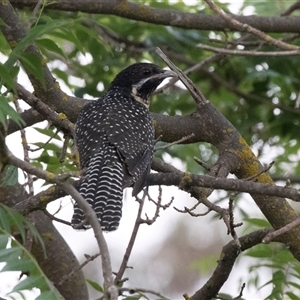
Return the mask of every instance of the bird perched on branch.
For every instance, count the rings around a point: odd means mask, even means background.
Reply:
[[[136,196],[144,187],[150,170],[153,152],[154,131],[149,111],[149,98],[158,86],[165,78],[177,76],[175,72],[168,70],[164,70],[154,64],[146,63],[137,63],[126,68],[115,77],[106,93],[100,98],[84,106],[77,119],[75,130],[75,139],[79,153],[81,167],[85,173],[79,189],[80,193],[94,210],[104,231],[112,231],[118,228],[122,213],[123,188],[133,186],[132,196]],[[75,202],[72,224],[75,229],[86,229],[91,227],[85,220],[84,213]]]

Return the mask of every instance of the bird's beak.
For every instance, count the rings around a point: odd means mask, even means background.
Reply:
[[[163,70],[163,72],[161,73],[155,74],[150,77],[143,79],[138,83],[133,86],[137,88],[137,89],[139,88],[148,81],[151,80],[160,78],[162,82],[165,78],[172,77],[178,77],[178,76],[174,71],[170,70]]]
[[[161,79],[162,78],[173,77],[178,77],[177,73],[173,72],[175,71],[169,70],[164,70],[164,72],[160,74]]]

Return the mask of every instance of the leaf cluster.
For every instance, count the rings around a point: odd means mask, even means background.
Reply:
[[[0,272],[17,271],[22,275],[19,277],[26,277],[16,284],[10,293],[9,299],[15,299],[14,294],[22,295],[22,291],[30,290],[34,288],[38,287],[40,291],[40,295],[35,299],[62,299],[62,298],[42,270],[30,252],[25,246],[30,236],[42,245],[43,245],[43,242],[34,226],[28,221],[18,212],[0,203],[0,262],[5,262],[4,266],[0,271]],[[46,252],[44,248],[44,253],[46,256]]]

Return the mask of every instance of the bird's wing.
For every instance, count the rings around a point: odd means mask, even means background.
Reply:
[[[113,109],[108,113],[105,122],[106,126],[106,132],[109,142],[115,146],[125,164],[126,164],[128,173],[133,177],[133,181],[136,181],[137,189],[139,191],[141,190],[145,182],[147,176],[150,170],[149,166],[151,163],[153,151],[153,143],[154,133],[150,117],[148,111],[141,111],[142,116],[125,114],[121,110]],[[146,122],[141,122],[141,120],[146,120]]]

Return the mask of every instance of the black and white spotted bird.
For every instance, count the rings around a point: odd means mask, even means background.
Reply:
[[[106,93],[98,100],[92,101],[83,108],[78,117],[75,129],[75,139],[79,153],[81,168],[86,171],[79,189],[80,193],[94,210],[104,231],[112,231],[118,228],[122,213],[123,188],[133,186],[132,196],[136,196],[144,187],[150,170],[153,152],[154,131],[149,111],[149,98],[158,86],[165,78],[177,76],[174,72],[169,70],[164,70],[154,64],[146,63],[137,63],[126,68],[115,77]],[[74,228],[81,229],[91,228],[88,223],[82,221],[86,220],[83,212],[75,202],[72,224]]]

